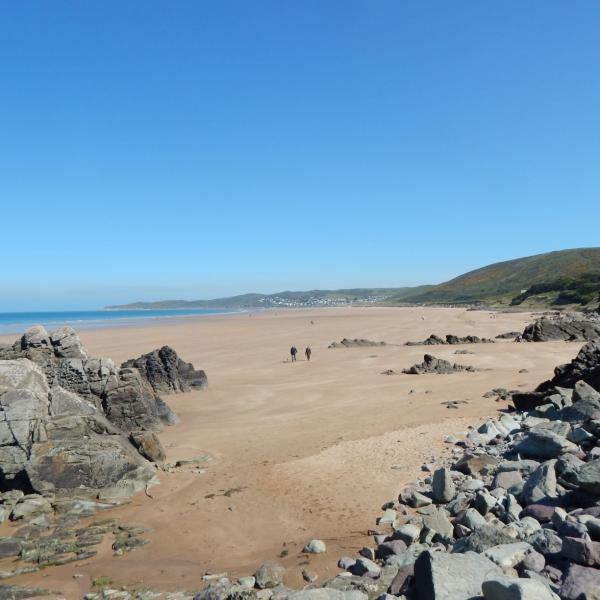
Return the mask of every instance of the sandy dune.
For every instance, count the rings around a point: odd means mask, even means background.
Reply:
[[[205,473],[159,473],[161,485],[151,489],[152,499],[141,494],[129,505],[110,512],[110,516],[152,528],[149,545],[120,558],[113,558],[108,546],[94,559],[10,580],[62,590],[69,597],[78,598],[94,577],[107,576],[117,583],[168,589],[198,589],[205,571],[250,574],[263,559],[279,557],[288,568],[288,583],[300,584],[302,567],[324,576],[335,573],[337,557],[371,542],[366,530],[373,529],[380,505],[395,495],[403,484],[418,475],[421,462],[447,451],[442,438],[504,407],[481,395],[495,386],[529,388],[551,375],[553,367],[574,357],[581,343],[516,344],[511,342],[464,346],[476,354],[455,355],[456,346],[404,347],[404,342],[447,333],[492,337],[503,332],[522,329],[531,316],[524,313],[501,314],[456,309],[412,308],[337,308],[195,318],[140,328],[81,331],[83,342],[92,354],[109,356],[120,362],[165,344],[172,345],[183,358],[208,371],[210,390],[166,398],[182,422],[160,434],[170,462],[207,453],[212,457]],[[380,375],[385,368],[398,371],[422,359],[423,352],[486,370],[441,376]],[[388,346],[373,348],[327,349],[328,344],[347,336],[387,341]],[[327,554],[309,558],[301,554],[302,545],[315,536],[327,540]],[[287,362],[291,343],[302,351],[307,343],[313,348],[313,361]],[[441,401],[468,399],[458,410],[448,410]]]

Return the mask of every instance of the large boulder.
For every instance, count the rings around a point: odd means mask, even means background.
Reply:
[[[556,458],[566,452],[573,452],[577,450],[577,446],[563,437],[548,429],[538,429],[540,430],[530,431],[521,441],[515,445],[515,450],[522,455],[529,457],[547,459]]]
[[[557,482],[555,468],[556,460],[553,459],[543,463],[530,475],[525,484],[521,496],[523,501],[527,504],[534,504],[548,498],[553,498],[557,496]]]
[[[502,570],[495,564],[484,556],[471,552],[467,552],[463,554],[448,554],[444,552],[436,552],[428,551],[421,554],[415,563],[415,581],[418,600],[464,600],[480,596],[482,592],[482,585],[484,581],[502,576]]]
[[[141,430],[160,431],[164,425],[177,422],[177,417],[155,391],[136,368],[121,368],[118,373],[118,378],[111,382],[104,392],[103,404],[106,416],[110,421],[124,431],[132,432]]]
[[[600,496],[600,459],[596,459],[582,465],[574,471],[569,479],[570,482],[582,489],[595,495]]]
[[[25,466],[25,471],[33,490],[43,494],[70,497],[75,496],[90,497],[130,497],[133,493],[143,490],[154,476],[154,471],[120,432],[103,417],[98,415],[87,417],[68,416],[54,419],[47,424],[47,441],[33,444],[29,461]]]
[[[505,578],[492,579],[483,583],[483,592],[485,600],[559,600],[559,597],[541,582],[534,579],[513,579]]]
[[[86,359],[88,356],[75,330],[68,326],[63,326],[51,332],[49,337],[56,357],[61,358],[71,358]]]
[[[593,315],[571,314],[566,315],[544,316],[527,326],[521,335],[521,339],[525,341],[537,342],[554,341],[560,340],[569,341],[590,341],[600,339],[600,319]]]
[[[50,389],[41,369],[28,359],[0,361],[0,488],[7,489],[14,488],[27,488],[27,480],[24,473],[24,468],[29,459],[32,444],[46,439],[45,423],[48,417],[50,401]]]
[[[560,591],[560,597],[566,600],[582,600],[587,592],[590,592],[600,586],[600,569],[581,566],[577,564],[571,563],[566,572]]]
[[[168,346],[163,347],[143,355],[136,359],[130,359],[122,364],[122,368],[136,368],[157,393],[187,392],[193,389],[206,389],[208,385],[206,374],[203,370],[196,370],[191,363],[187,363],[180,359],[175,350]]]

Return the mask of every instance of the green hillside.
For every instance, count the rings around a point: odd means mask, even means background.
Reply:
[[[107,306],[108,309],[182,309],[207,308],[223,308],[240,309],[282,307],[289,306],[317,306],[338,305],[358,303],[378,303],[385,302],[392,296],[399,301],[407,295],[417,293],[421,293],[432,287],[426,285],[415,287],[389,288],[359,288],[332,290],[287,291],[271,294],[265,294],[253,293],[217,299],[188,301],[184,300],[168,300],[152,302],[135,302],[127,305]]]
[[[526,294],[532,286],[545,284],[544,292],[546,298],[539,298],[539,305],[556,304],[569,304],[569,299],[573,300],[572,304],[581,304],[581,299],[585,303],[593,299],[596,283],[593,276],[600,275],[600,248],[580,248],[553,252],[496,263],[467,273],[431,288],[425,292],[405,295],[401,298],[391,298],[397,302],[428,303],[472,303],[482,301],[488,304],[511,305],[521,305],[529,298],[531,305],[537,304],[530,299],[537,293]],[[520,296],[521,300],[512,301]],[[584,296],[576,296],[581,292]]]

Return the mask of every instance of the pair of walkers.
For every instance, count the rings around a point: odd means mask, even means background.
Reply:
[[[296,347],[292,346],[290,350],[291,358],[291,362],[296,362],[297,358],[298,351]],[[305,354],[307,361],[310,361],[311,356],[312,352],[311,348],[308,345],[305,350]]]

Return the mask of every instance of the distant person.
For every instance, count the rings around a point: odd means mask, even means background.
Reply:
[[[290,350],[291,357],[291,361],[294,362],[296,361],[297,349],[295,346],[292,346]]]
[[[307,361],[310,361],[312,352],[311,348],[308,346],[307,345],[305,352],[305,354]]]

